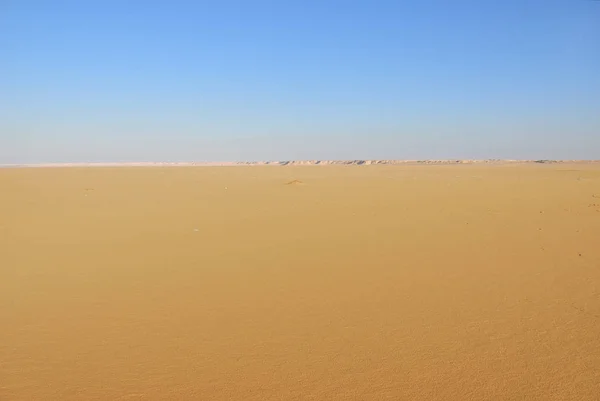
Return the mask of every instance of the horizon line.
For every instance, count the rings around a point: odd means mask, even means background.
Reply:
[[[277,166],[300,165],[383,165],[406,164],[477,164],[528,163],[544,164],[561,163],[600,163],[600,159],[322,159],[299,159],[297,160],[275,160],[253,161],[222,161],[216,162],[194,161],[177,162],[161,161],[127,162],[61,162],[39,163],[0,163],[0,168],[38,167],[100,167],[137,166],[141,167],[164,166],[244,166],[258,165]]]

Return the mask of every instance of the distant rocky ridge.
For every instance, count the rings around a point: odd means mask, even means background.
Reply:
[[[252,166],[306,166],[329,165],[354,165],[358,166],[375,165],[444,165],[467,164],[530,164],[534,163],[539,164],[566,163],[600,163],[600,160],[516,160],[496,159],[474,160],[457,159],[455,160],[387,160],[380,159],[376,160],[302,160],[268,161],[230,162],[158,162],[104,163],[59,163],[37,164],[0,164],[0,168],[13,167],[118,167],[122,166],[137,167],[149,167],[154,166],[158,167],[175,166],[237,166],[241,165]]]
[[[403,165],[412,164],[437,165],[460,164],[504,164],[535,163],[543,164],[548,163],[598,163],[600,160],[511,160],[499,159],[469,160],[461,159],[459,160],[311,160],[289,161],[272,161],[250,162],[238,162],[237,165],[273,165],[284,166],[317,165]]]

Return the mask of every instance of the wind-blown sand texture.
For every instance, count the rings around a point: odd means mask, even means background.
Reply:
[[[0,401],[135,400],[596,400],[600,399],[600,164],[573,164],[473,165],[158,167],[0,169]]]

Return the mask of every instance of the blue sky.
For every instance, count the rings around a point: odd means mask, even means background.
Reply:
[[[600,158],[600,2],[589,0],[468,0],[391,1],[314,0],[116,1],[6,0],[0,8],[0,163],[90,162],[105,161],[186,161],[389,158],[400,159],[456,158]]]

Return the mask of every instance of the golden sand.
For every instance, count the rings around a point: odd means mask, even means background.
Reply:
[[[0,169],[0,401],[138,400],[600,400],[600,165],[540,165],[253,167],[188,167]]]

